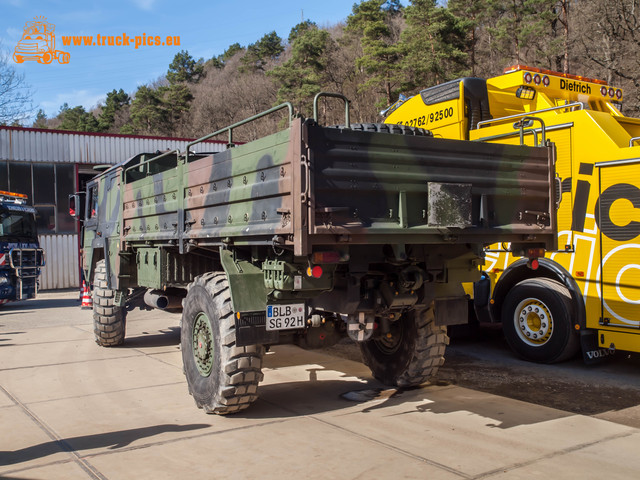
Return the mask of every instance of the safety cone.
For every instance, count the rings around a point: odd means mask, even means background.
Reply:
[[[82,293],[81,308],[84,309],[92,309],[93,307],[93,303],[90,291],[88,285],[83,280],[83,288]]]

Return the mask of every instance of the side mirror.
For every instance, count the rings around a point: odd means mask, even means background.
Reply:
[[[84,197],[84,192],[80,192],[70,195],[69,196],[69,213],[73,218],[78,219],[84,219],[84,203],[82,197]]]

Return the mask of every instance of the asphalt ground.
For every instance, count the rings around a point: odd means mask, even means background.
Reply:
[[[77,292],[43,293],[38,299],[0,307],[0,479],[173,479],[178,478],[229,479],[486,479],[635,479],[640,471],[640,375],[633,362],[586,371],[577,361],[563,366],[539,366],[511,360],[508,352],[493,349],[501,341],[491,337],[486,344],[453,344],[438,379],[422,388],[402,391],[387,388],[372,379],[367,368],[353,359],[353,350],[305,351],[293,346],[276,346],[264,357],[264,379],[259,388],[260,399],[246,411],[232,416],[209,416],[196,408],[183,377],[179,344],[179,316],[160,312],[133,311],[128,317],[126,345],[116,348],[99,348],[93,341],[91,311],[80,309]],[[571,384],[573,389],[540,388],[541,377]],[[581,403],[597,385],[600,397]],[[583,410],[574,406],[595,403],[599,408]]]

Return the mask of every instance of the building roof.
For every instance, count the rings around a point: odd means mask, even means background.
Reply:
[[[42,129],[19,127],[0,126],[0,160],[58,163],[103,164],[115,164],[142,152],[151,152],[178,149],[183,151],[193,139],[100,133]],[[218,152],[226,149],[226,141],[209,140],[191,148],[197,152]]]

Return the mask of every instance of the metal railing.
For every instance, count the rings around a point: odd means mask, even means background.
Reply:
[[[478,122],[478,128],[480,128],[490,124],[500,122],[500,123],[523,117],[535,115],[551,111],[560,110],[568,108],[577,108],[578,111],[584,108],[584,104],[580,102],[573,102],[565,105],[557,106],[530,112],[526,112],[518,114],[502,117],[495,119],[491,119]]]
[[[318,122],[319,117],[318,112],[318,102],[320,98],[325,97],[335,98],[342,99],[345,104],[345,126],[348,130],[350,127],[350,112],[349,107],[350,103],[346,96],[337,93],[321,92],[315,95],[313,103],[313,115],[314,121]]]
[[[23,293],[23,285],[25,280],[33,279],[33,283],[34,293],[37,293],[37,278],[40,273],[39,269],[45,266],[45,258],[43,249],[39,248],[14,248],[9,251],[9,266],[12,268],[17,279],[17,299],[20,300],[24,298]]]
[[[284,103],[243,120],[204,136],[187,144],[185,155],[185,162],[188,162],[188,158],[190,153],[190,148],[193,146],[223,133],[228,132],[228,146],[233,146],[233,130],[241,126],[252,122],[256,120],[286,108],[289,110],[289,125],[291,124],[293,117],[293,106],[289,101]]]

